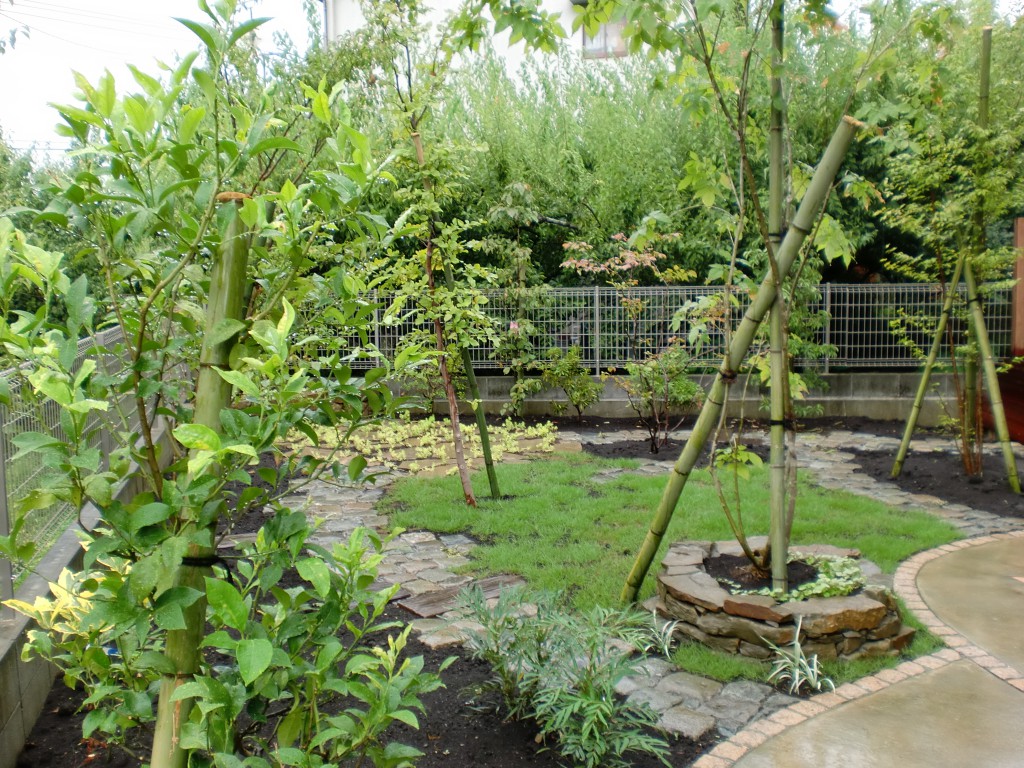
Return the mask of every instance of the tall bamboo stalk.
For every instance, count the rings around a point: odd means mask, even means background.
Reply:
[[[722,365],[717,374],[689,438],[674,466],[655,516],[624,586],[622,594],[623,601],[630,602],[634,600],[656,554],[682,492],[723,407],[726,387],[735,380],[754,337],[771,306],[777,291],[774,277],[769,273],[764,279],[734,334]],[[782,280],[788,275],[807,236],[810,232],[854,136],[862,124],[847,115],[840,122],[817,168],[776,256],[778,272]]]
[[[772,36],[771,43],[771,98],[768,143],[769,156],[768,248],[776,294],[770,313],[770,512],[769,545],[773,589],[785,592],[788,588],[788,549],[785,434],[786,430],[788,361],[785,321],[786,301],[775,257],[781,246],[784,223],[783,210],[784,180],[783,157],[783,126],[784,122],[783,95],[781,74],[784,48],[784,0],[775,0],[770,12]]]
[[[216,371],[227,367],[234,337],[216,344],[209,343],[211,331],[225,319],[244,320],[246,289],[246,276],[249,248],[246,232],[231,195],[224,195],[223,202],[232,207],[230,220],[210,272],[210,287],[206,316],[206,335],[201,350],[193,422],[221,432],[220,412],[231,405],[232,388]],[[160,686],[158,708],[151,754],[151,768],[186,768],[189,753],[179,745],[182,725],[188,721],[192,700],[170,701],[179,686],[191,680],[199,667],[199,650],[205,631],[205,577],[210,571],[209,561],[215,554],[213,530],[209,530],[209,544],[191,543],[186,554],[187,560],[178,567],[174,585],[195,589],[203,596],[183,610],[185,629],[168,631],[164,654],[174,666],[175,674],[163,675]],[[198,510],[184,510],[182,536],[202,534],[197,528]]]
[[[968,293],[968,305],[973,322],[975,339],[978,347],[988,392],[993,421],[1001,447],[1009,485],[1014,492],[1021,493],[1021,488],[1011,442],[996,368],[971,262],[967,261],[964,269]],[[982,38],[979,85],[978,126],[983,130],[989,129],[989,108],[992,36],[992,27],[983,27]],[[986,247],[984,212],[984,200],[980,200],[975,217],[979,253]],[[979,422],[976,428],[982,428]]]
[[[931,345],[899,448],[891,473],[892,478],[898,477],[905,461],[928,387],[930,377],[937,359],[941,344],[950,315],[956,291],[960,281],[966,257],[961,253],[956,262],[951,282],[949,283]]]
[[[450,418],[456,463],[466,503],[471,506],[477,506],[465,457],[464,444],[461,433],[460,416],[453,383],[447,363],[447,346],[443,322],[440,317],[435,316],[433,321],[436,347],[439,357],[439,367],[446,396]],[[425,266],[429,293],[432,299],[435,294],[435,285],[433,269],[434,234],[433,223],[431,220],[425,249],[426,253]],[[411,136],[418,165],[423,169],[426,164],[421,135],[414,130]],[[431,188],[430,180],[424,179],[424,188],[429,192]]]
[[[964,268],[967,290],[967,298],[969,310],[975,322],[976,338],[985,376],[993,419],[1002,452],[1009,485],[1014,492],[1021,493],[1021,488],[1001,395],[997,371],[978,293],[977,285],[971,264],[968,260]]]

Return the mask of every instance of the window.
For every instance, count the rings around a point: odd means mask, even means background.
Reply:
[[[622,36],[625,22],[621,20],[603,24],[593,38],[583,29],[583,58],[600,58],[621,57],[627,54],[625,43]]]

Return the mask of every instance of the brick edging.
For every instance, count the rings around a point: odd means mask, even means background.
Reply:
[[[1007,539],[1024,538],[1024,530],[965,539],[914,555],[899,565],[894,576],[894,591],[928,630],[940,638],[948,646],[936,652],[842,685],[833,692],[823,693],[795,703],[747,726],[728,739],[721,742],[693,763],[691,768],[730,768],[747,753],[787,729],[848,702],[883,690],[901,681],[945,666],[961,659],[967,659],[1019,690],[1024,691],[1024,673],[1004,664],[941,621],[926,605],[917,589],[916,580],[920,570],[926,563],[955,551]]]

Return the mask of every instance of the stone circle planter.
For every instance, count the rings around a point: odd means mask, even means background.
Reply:
[[[852,557],[858,560],[868,585],[850,596],[819,598],[780,603],[767,595],[733,595],[705,571],[704,560],[722,554],[743,554],[735,541],[717,542],[683,541],[670,546],[657,579],[656,611],[666,619],[679,621],[678,631],[697,641],[717,649],[764,660],[774,655],[766,641],[781,645],[792,642],[797,618],[802,618],[803,649],[808,655],[817,654],[820,659],[852,659],[896,654],[911,642],[916,631],[903,624],[894,596],[881,582],[878,566],[860,559],[858,551],[819,545],[790,547],[793,553]],[[766,546],[763,538],[750,540],[753,547]]]

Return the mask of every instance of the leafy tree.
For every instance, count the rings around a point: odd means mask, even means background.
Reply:
[[[70,137],[89,151],[44,214],[45,220],[74,227],[89,243],[101,267],[101,286],[63,272],[61,255],[41,250],[0,219],[0,272],[5,288],[20,282],[32,283],[43,299],[32,312],[0,305],[0,335],[10,362],[25,366],[19,389],[0,394],[52,400],[61,408],[61,437],[28,431],[16,438],[21,454],[36,454],[51,470],[46,483],[21,502],[20,513],[57,501],[95,505],[102,519],[87,545],[84,574],[64,580],[75,606],[69,610],[58,588],[56,604],[17,607],[73,630],[59,636],[35,635],[34,648],[94,685],[90,701],[98,707],[86,726],[120,738],[141,724],[154,725],[150,764],[157,768],[202,763],[280,765],[301,759],[330,765],[351,755],[389,766],[410,758],[410,750],[381,744],[381,733],[392,720],[413,721],[419,693],[438,684],[418,664],[399,661],[405,635],[376,651],[365,646],[364,634],[374,631],[389,594],[367,594],[382,544],[364,545],[361,532],[332,552],[312,546],[304,513],[281,506],[271,491],[253,485],[248,467],[263,457],[272,459],[259,475],[273,486],[294,474],[341,476],[334,459],[282,454],[281,440],[301,432],[317,446],[325,429],[336,446],[370,414],[393,412],[399,405],[386,385],[384,368],[354,377],[340,339],[322,340],[327,349],[313,370],[292,353],[298,303],[335,312],[352,333],[365,336],[369,320],[360,301],[350,294],[349,260],[325,275],[307,275],[310,252],[328,245],[329,222],[386,241],[390,233],[362,204],[381,173],[364,138],[332,112],[326,88],[311,86],[279,115],[264,100],[241,100],[232,78],[234,50],[264,19],[235,23],[233,2],[200,5],[208,20],[184,22],[202,42],[202,54],[188,56],[161,80],[133,68],[136,91],[120,96],[109,73],[94,83],[76,76],[85,103],[58,107]],[[301,147],[283,133],[294,111],[326,133],[319,169],[273,185],[273,158]],[[264,502],[272,504],[276,515],[237,566],[240,581],[227,581],[216,546],[236,515]],[[345,715],[317,717],[323,698],[346,690],[355,698]],[[118,486],[137,474],[144,490],[126,501],[117,497]],[[284,568],[296,568],[303,586],[285,591],[276,585]],[[7,555],[23,554],[17,523],[12,536],[1,543]],[[109,453],[94,446],[101,427],[117,442]],[[349,479],[360,479],[367,462],[356,457],[347,465]],[[94,344],[81,367],[75,364],[81,337]],[[213,666],[202,649],[213,647],[231,661]],[[354,640],[346,646],[335,635],[346,625]],[[114,343],[97,334],[110,327],[120,330]],[[111,662],[102,647],[113,643],[120,660]],[[67,319],[58,323],[50,310],[60,305]],[[229,481],[244,488],[232,498]],[[267,724],[268,738],[251,723]]]

